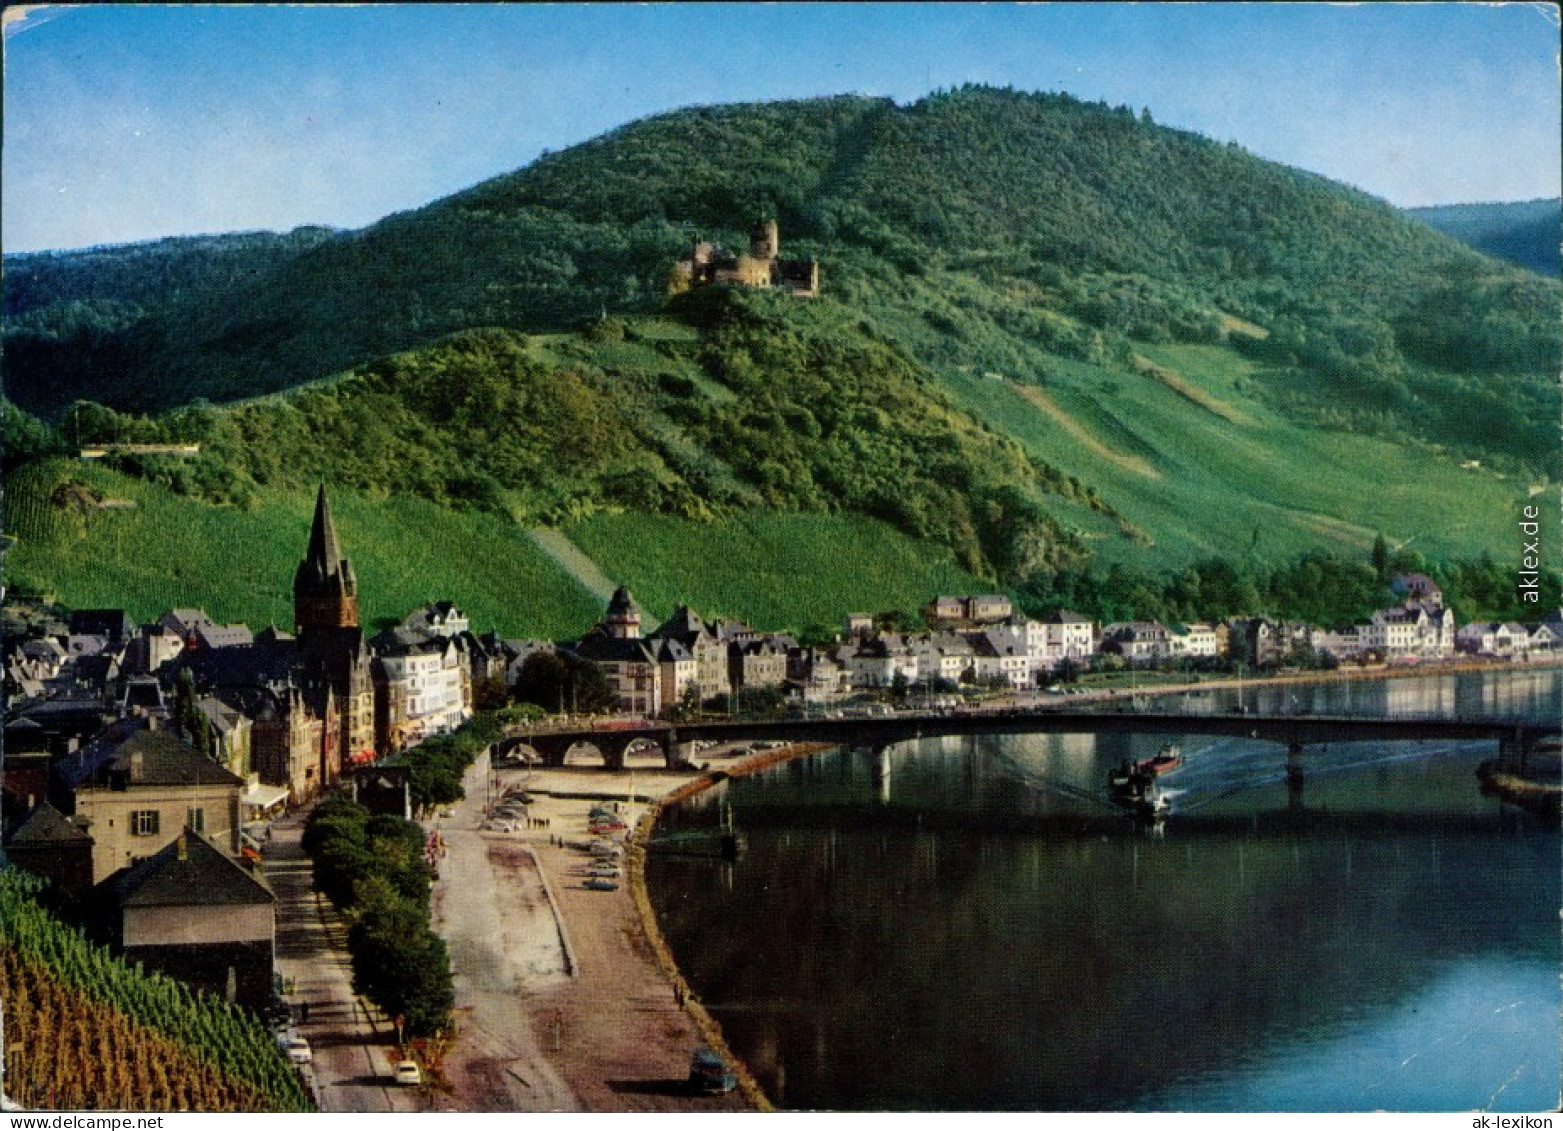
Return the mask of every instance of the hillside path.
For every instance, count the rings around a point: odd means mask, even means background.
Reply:
[[[614,581],[606,575],[591,557],[558,529],[539,529],[526,530],[527,537],[573,579],[595,597],[604,603],[608,601],[617,587]]]

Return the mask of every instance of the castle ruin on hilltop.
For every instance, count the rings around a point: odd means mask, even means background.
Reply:
[[[780,289],[796,297],[813,298],[819,295],[819,263],[816,259],[792,260],[779,258],[779,230],[776,220],[756,221],[751,231],[749,253],[736,255],[708,241],[696,240],[689,257],[675,264],[669,282],[670,293],[678,293],[713,283],[723,283],[742,287]]]

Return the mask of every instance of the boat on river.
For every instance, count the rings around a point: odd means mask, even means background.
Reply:
[[[1177,746],[1168,744],[1155,756],[1137,763],[1137,767],[1143,772],[1153,775],[1159,775],[1181,766],[1183,761],[1181,752]]]

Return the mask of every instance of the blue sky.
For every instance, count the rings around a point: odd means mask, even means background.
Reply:
[[[1343,180],[1401,205],[1538,198],[1560,194],[1559,30],[1555,6],[1537,4],[772,4],[45,7],[9,14],[5,34],[4,146],[0,241],[6,251],[77,247],[189,233],[288,228],[310,222],[353,228],[423,204],[644,115],[691,104],[861,92],[912,101],[934,88],[978,81],[1150,108],[1157,121],[1240,143],[1257,154]]]

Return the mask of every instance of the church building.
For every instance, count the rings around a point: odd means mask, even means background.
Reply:
[[[296,572],[294,582],[295,631],[305,695],[312,713],[324,720],[323,751],[325,784],[335,781],[344,767],[375,757],[375,710],[370,649],[360,626],[357,581],[350,562],[341,551],[323,484],[319,491],[306,554]]]

